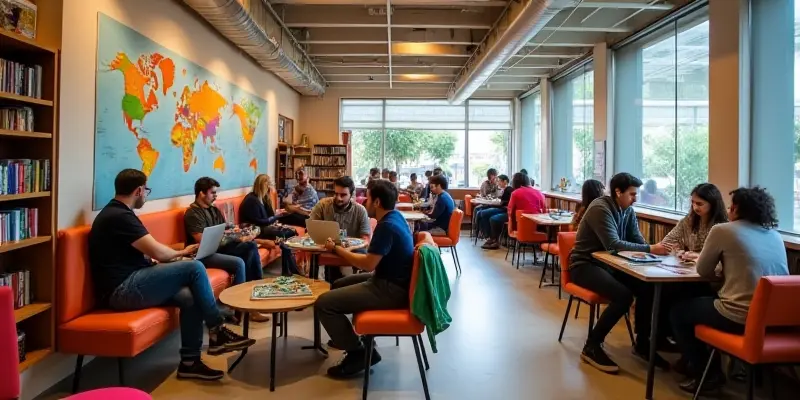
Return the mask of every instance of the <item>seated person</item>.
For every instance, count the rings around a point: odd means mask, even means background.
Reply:
[[[688,252],[682,255],[688,259],[696,259],[703,248],[708,233],[714,225],[721,223],[728,222],[728,217],[722,195],[715,185],[708,183],[703,183],[696,186],[691,193],[691,200],[692,206],[688,215],[681,220],[664,238],[661,243],[667,247],[676,251]]]
[[[280,216],[279,219],[281,223],[294,226],[305,227],[305,221],[310,214],[312,208],[316,205],[319,200],[318,194],[314,188],[309,185],[308,179],[307,175],[303,169],[299,169],[295,173],[297,184],[294,188],[291,199],[287,199],[287,203],[285,207],[287,214]]]
[[[497,181],[498,173],[495,168],[490,168],[487,172],[487,179],[481,184],[479,193],[481,197],[492,197],[497,198],[501,196],[503,191],[499,186]]]
[[[605,188],[601,181],[594,179],[587,179],[583,184],[581,188],[581,202],[577,211],[574,215],[571,224],[574,230],[576,231],[589,205],[596,199],[603,196]]]
[[[417,181],[417,173],[410,173],[410,183],[404,191],[407,194],[413,198],[411,199],[420,199],[423,191],[423,184]]]
[[[258,247],[251,237],[245,237],[241,240],[225,237],[222,241],[216,253],[201,260],[206,266],[222,269],[233,275],[233,286],[249,281],[263,279],[263,272]],[[204,228],[227,223],[221,211],[212,204],[216,201],[219,182],[209,177],[201,177],[194,184],[195,200],[187,209],[184,215],[184,226],[186,234],[186,244],[200,243]],[[268,320],[266,316],[253,313],[251,320],[258,322],[264,322]]]
[[[386,168],[384,168],[381,173],[381,179],[384,180],[389,180],[390,176],[390,170]]]
[[[398,191],[400,190],[400,185],[398,181],[398,175],[396,171],[390,171],[389,176],[389,181],[393,184],[394,184]]]
[[[272,249],[279,245],[281,250],[282,274],[286,275],[301,274],[296,264],[292,251],[282,243],[276,243],[276,239],[280,241],[297,235],[296,229],[276,224],[277,220],[272,203],[272,199],[270,195],[271,184],[270,177],[265,174],[259,174],[255,179],[252,191],[246,195],[239,207],[239,219],[241,224],[251,224],[259,227],[260,233],[254,241],[261,247],[268,249]]]
[[[510,229],[516,232],[516,212],[519,211],[536,214],[543,213],[547,211],[546,202],[543,194],[537,189],[532,186],[532,182],[528,175],[519,172],[514,174],[512,181],[514,187],[514,191],[511,195],[508,206],[508,215],[512,216]]]
[[[499,249],[499,238],[502,232],[504,225],[508,220],[508,205],[514,189],[509,183],[509,179],[505,174],[498,177],[499,186],[503,191],[501,197],[501,204],[498,206],[491,206],[479,211],[476,218],[478,226],[482,233],[487,239],[482,248],[485,249]]]
[[[425,175],[426,181],[423,185],[422,191],[420,197],[423,201],[428,201],[428,200],[431,196],[429,183],[430,179],[433,175],[433,171],[427,170],[429,171],[425,171]]]
[[[381,178],[380,173],[380,169],[374,167],[369,170],[369,175],[365,182],[363,182],[367,185],[373,181],[382,179]]]
[[[364,371],[365,348],[346,315],[372,310],[401,309],[409,307],[409,288],[413,264],[414,242],[405,220],[401,213],[395,210],[395,205],[398,195],[396,188],[387,181],[379,181],[371,184],[367,190],[366,208],[370,217],[376,218],[378,222],[366,254],[358,254],[336,245],[329,238],[326,248],[356,267],[372,273],[351,275],[336,281],[330,291],[321,295],[314,306],[321,324],[329,334],[334,347],[345,351],[345,355],[339,363],[327,370],[329,376],[338,378],[349,377]],[[372,365],[377,364],[382,358],[375,350],[372,355]]]
[[[596,262],[592,256],[593,252],[610,250],[648,252],[665,256],[669,252],[662,244],[648,245],[640,233],[633,205],[642,182],[637,178],[627,173],[618,173],[610,179],[610,196],[604,196],[597,199],[588,206],[577,230],[575,245],[571,254],[569,266],[571,279],[575,284],[597,293],[610,301],[591,330],[582,351],[581,360],[604,372],[617,374],[619,366],[607,356],[602,347],[605,338],[617,322],[629,311],[635,297],[635,331],[637,335],[634,354],[645,360],[649,359],[652,292],[649,285],[629,275],[612,270]],[[663,369],[669,368],[669,364],[656,353],[655,365]]]
[[[716,296],[702,297],[687,300],[674,306],[671,311],[671,319],[674,336],[684,358],[688,360],[688,370],[677,371],[688,376],[688,380],[680,384],[680,388],[689,392],[695,392],[709,358],[709,352],[706,344],[695,337],[695,326],[701,324],[723,331],[738,334],[743,333],[754,292],[762,276],[789,275],[785,246],[778,230],[774,198],[762,188],[738,188],[731,192],[732,196],[729,214],[731,222],[716,224],[711,228],[696,262],[696,271],[701,276],[723,282]],[[703,386],[703,391],[715,391],[723,384],[725,379],[720,368],[718,352],[710,365]],[[719,274],[715,270],[719,264],[722,269]]]
[[[369,220],[365,207],[355,201],[354,195],[355,191],[355,186],[353,181],[348,175],[334,180],[334,196],[322,199],[313,209],[310,216],[310,220],[336,221],[339,225],[340,229],[346,229],[348,237],[357,237],[365,240],[369,240],[371,231]],[[343,276],[341,270],[337,267],[326,268],[326,281],[333,283]]]
[[[177,373],[178,378],[209,380],[220,380],[224,372],[210,368],[201,361],[201,348],[203,344],[203,323],[209,329],[209,340],[208,355],[215,355],[242,350],[254,344],[255,340],[242,337],[225,327],[203,264],[195,260],[176,261],[194,254],[199,246],[191,244],[182,250],[175,250],[159,242],[151,236],[133,211],[142,207],[150,190],[146,185],[147,177],[143,172],[133,169],[125,169],[116,176],[114,183],[116,195],[95,218],[89,236],[89,255],[96,300],[98,307],[121,311],[129,311],[164,306],[176,306],[180,308],[181,358]]]
[[[429,231],[432,236],[447,236],[451,216],[455,208],[454,201],[447,191],[448,183],[445,177],[441,175],[434,175],[429,181],[430,190],[436,197],[433,207],[423,212],[434,221],[428,222],[420,222],[418,231]]]

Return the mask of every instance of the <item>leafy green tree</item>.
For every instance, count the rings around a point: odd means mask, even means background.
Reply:
[[[699,126],[694,128],[684,127],[679,127],[677,141],[673,131],[666,134],[662,132],[644,132],[643,142],[648,145],[644,146],[643,169],[642,174],[646,177],[668,177],[671,183],[667,186],[659,189],[659,193],[667,199],[668,205],[684,210],[688,210],[691,191],[697,184],[708,181],[708,126]]]
[[[423,135],[422,148],[418,149],[417,157],[423,153],[428,155],[441,167],[445,170],[448,159],[455,153],[455,146],[457,139],[454,133],[448,132],[439,132],[435,133],[420,133]]]
[[[574,145],[581,160],[573,160],[573,165],[576,161],[580,161],[580,175],[574,176],[575,182],[572,183],[579,186],[582,185],[583,181],[592,177],[594,161],[593,158],[593,152],[594,134],[592,125],[586,126],[577,126],[573,127],[573,137]]]
[[[381,150],[383,138],[383,130],[370,130],[356,131],[352,137],[353,157],[353,175],[357,181],[363,180],[368,174],[369,169],[373,167],[384,167],[399,170],[402,165],[420,160],[423,155],[428,155],[445,170],[447,169],[446,163],[455,152],[456,136],[450,132],[430,132],[407,129],[387,129],[386,133],[385,154],[384,160],[381,160]]]

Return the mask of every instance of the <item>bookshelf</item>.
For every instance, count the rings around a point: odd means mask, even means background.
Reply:
[[[310,159],[310,163],[305,165],[305,169],[308,174],[310,183],[318,193],[329,194],[333,193],[333,182],[336,178],[347,175],[349,147],[346,145],[330,145],[322,144],[313,146]]]
[[[55,340],[55,300],[54,269],[56,216],[57,148],[59,53],[62,11],[60,1],[37,0],[37,30],[35,40],[0,29],[0,75],[0,224],[5,224],[4,236],[0,236],[0,279],[8,282],[14,277],[18,291],[22,296],[14,312],[17,329],[25,333],[25,360],[20,363],[18,368],[21,373],[54,352]]]

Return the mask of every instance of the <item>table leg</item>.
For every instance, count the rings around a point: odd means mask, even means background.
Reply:
[[[550,283],[546,283],[546,272],[544,269],[542,272],[542,281],[545,282],[542,286],[548,287],[551,286],[559,286],[555,282],[555,271],[556,265],[555,260],[555,256],[552,256],[550,265],[551,267],[551,279]],[[547,228],[548,243],[556,243],[556,234],[558,227],[553,225],[548,225]]]
[[[243,313],[243,335],[245,338],[249,338],[248,333],[249,335],[249,321],[250,319],[248,313]],[[246,348],[241,351],[240,355],[233,363],[228,370],[228,374],[230,374],[241,361],[245,356],[249,350]]]
[[[654,294],[652,307],[651,324],[650,340],[649,359],[647,377],[645,399],[649,400],[653,399],[654,376],[655,372],[655,362],[657,342],[657,333],[662,287],[662,283],[658,282],[654,282]]]
[[[318,316],[317,310],[314,308],[314,332],[313,345],[309,346],[304,346],[300,349],[307,350],[309,349],[318,351],[327,357],[328,353],[326,349],[322,347],[321,338],[321,328]]]
[[[272,313],[272,329],[270,363],[270,391],[274,393],[275,387],[276,361],[276,350],[277,334],[276,336],[277,319],[280,313]]]
[[[319,253],[314,252],[310,254],[310,272],[312,276],[310,277],[314,280],[319,280]]]

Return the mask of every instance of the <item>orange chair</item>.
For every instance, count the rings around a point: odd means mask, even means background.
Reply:
[[[412,202],[412,200],[410,196],[406,194],[399,194],[398,197],[398,202],[403,203],[408,203]]]
[[[445,248],[450,248],[453,259],[455,264],[457,275],[461,275],[461,267],[457,252],[457,245],[459,241],[461,225],[463,220],[464,212],[459,209],[455,209],[450,219],[447,236],[437,236],[433,237],[433,240],[440,249]]]
[[[411,337],[413,341],[418,365],[426,400],[430,399],[425,372],[429,367],[424,343],[421,335],[424,331],[425,327],[412,313],[410,308],[413,301],[420,264],[419,247],[425,245],[436,245],[429,232],[418,232],[416,236],[416,245],[409,289],[409,308],[398,310],[379,310],[363,312],[355,315],[353,319],[355,332],[363,336],[367,345],[365,361],[365,368],[362,398],[367,399],[371,361],[371,357],[374,347],[374,338],[378,337],[393,336],[397,337],[402,336]]]
[[[319,265],[327,267],[337,267],[348,266],[342,258],[334,254],[330,253],[321,253],[318,260]],[[369,218],[370,228],[370,240],[377,224],[377,220],[374,218]]]
[[[598,294],[575,284],[570,281],[569,262],[569,256],[575,244],[576,236],[576,232],[558,232],[557,243],[560,252],[561,266],[561,283],[564,291],[570,295],[561,329],[558,338],[559,343],[562,338],[573,300],[577,300],[578,305],[583,302],[590,306],[590,313],[588,331],[590,333],[594,325],[595,317],[599,317],[599,305],[604,304],[609,304],[609,301]],[[625,320],[630,338],[632,344],[636,344],[628,316],[626,313]]]
[[[534,265],[536,262],[536,256],[535,245],[546,242],[548,238],[546,234],[538,231],[536,222],[528,218],[523,217],[522,214],[530,212],[517,210],[515,214],[517,228],[516,233],[515,252],[518,252],[517,257],[517,269],[519,269],[521,261],[524,262],[525,248],[530,245],[533,249],[534,255]],[[512,257],[512,264],[513,262],[513,255]]]
[[[800,276],[769,276],[761,278],[756,288],[748,314],[743,335],[732,334],[701,325],[695,326],[695,336],[712,347],[713,349],[694,397],[696,399],[701,389],[712,360],[717,350],[728,354],[747,363],[747,400],[753,399],[754,385],[754,366],[759,365],[800,364],[800,313],[796,309],[796,302],[800,295]]]
[[[559,250],[558,243],[544,243],[540,245],[542,250],[545,254],[544,264],[541,277],[540,276],[539,288],[541,288],[544,282],[545,277],[548,266],[548,258],[552,259],[550,263],[551,275],[551,281],[555,283],[555,276],[556,266],[559,262]],[[559,284],[559,299],[561,299],[561,287]]]
[[[508,216],[508,220],[505,224],[505,229],[506,241],[505,243],[507,248],[507,252],[505,257],[506,261],[510,251],[512,255],[512,265],[514,264],[514,260],[516,252],[516,242],[517,238],[516,231],[512,230],[512,220],[513,216],[509,214]],[[513,247],[510,241],[513,240],[514,242]]]

